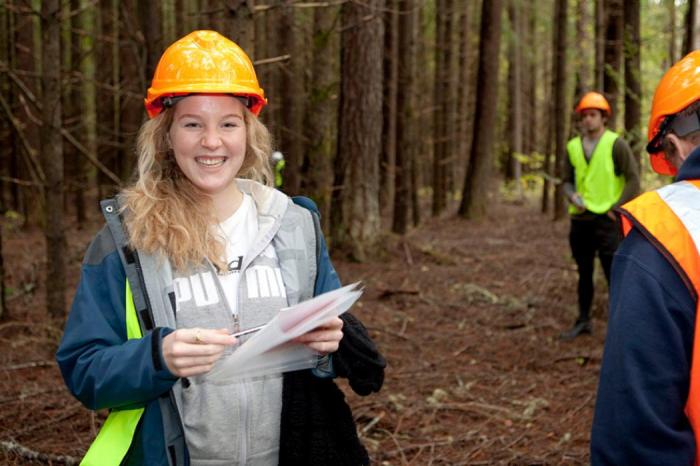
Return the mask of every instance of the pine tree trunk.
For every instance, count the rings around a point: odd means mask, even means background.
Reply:
[[[117,159],[118,155],[117,141],[115,135],[119,133],[119,102],[118,95],[115,90],[119,84],[118,39],[119,32],[118,11],[118,0],[113,0],[100,2],[101,30],[99,36],[101,38],[96,47],[98,68],[97,73],[98,81],[101,85],[96,93],[98,102],[97,109],[97,149],[98,159],[110,170],[115,173],[119,172]],[[114,182],[101,171],[97,171],[98,199],[114,196],[118,187],[114,186]]]
[[[436,0],[436,6],[435,19],[436,23],[435,34],[435,66],[433,96],[434,94],[433,131],[433,192],[432,215],[436,216],[443,212],[446,206],[447,196],[447,187],[445,159],[446,155],[446,124],[447,114],[444,97],[448,92],[448,58],[447,51],[449,47],[446,28],[447,5],[447,0]]]
[[[62,124],[61,109],[61,55],[60,51],[61,35],[60,15],[61,9],[60,0],[43,0],[42,5],[42,95],[42,129],[40,133],[41,154],[45,176],[45,198],[46,218],[45,229],[47,262],[46,269],[46,302],[48,313],[52,318],[64,318],[65,314],[66,265],[65,260],[66,254],[63,218],[63,160],[61,128]]]
[[[521,166],[518,156],[524,153],[523,146],[523,119],[522,64],[522,10],[515,0],[509,0],[509,15],[513,34],[510,45],[509,84],[510,100],[509,117],[511,121],[509,126],[511,130],[510,138],[509,171],[510,178],[514,183],[517,197],[522,199],[521,172]]]
[[[554,136],[555,140],[555,165],[557,178],[563,178],[566,137],[567,109],[566,111],[567,67],[566,59],[567,43],[567,0],[557,0],[556,17],[556,32],[557,36],[554,63],[554,106],[555,124]],[[554,219],[560,219],[567,215],[562,183],[556,184],[554,206]]]
[[[126,0],[121,3],[120,12],[120,20],[124,25],[119,32],[120,43],[119,54],[120,87],[124,92],[120,94],[119,103],[121,113],[120,133],[116,135],[119,141],[119,175],[122,180],[126,180],[130,178],[136,164],[136,158],[134,153],[135,137],[144,118],[143,95],[151,83],[152,75],[146,77],[147,50],[143,46],[141,39],[141,23],[136,13],[136,0]]]
[[[386,0],[387,4],[384,19],[386,25],[384,51],[384,85],[383,126],[383,146],[380,170],[380,184],[383,188],[379,192],[379,200],[383,218],[387,216],[391,217],[394,206],[397,147],[397,88],[399,57],[398,53],[399,45],[399,13],[402,3],[398,0]]]
[[[405,234],[409,227],[412,197],[411,181],[413,160],[415,156],[415,108],[416,94],[415,90],[416,66],[416,7],[415,0],[403,0],[400,5],[400,12],[398,28],[398,59],[397,122],[396,184],[392,228],[395,233]]]
[[[602,92],[604,88],[605,62],[605,42],[606,20],[606,10],[605,6],[606,0],[595,0],[594,13],[595,29],[595,47],[594,86],[595,90]]]
[[[700,49],[700,3],[696,0],[688,0],[686,16],[686,24],[684,42],[684,56],[694,50]]]
[[[623,57],[623,36],[624,28],[623,5],[622,0],[606,0],[606,32],[605,51],[604,55],[605,59],[605,70],[603,82],[603,90],[610,104],[612,113],[608,121],[608,127],[615,130],[618,117],[618,101],[621,85]]]
[[[308,194],[315,200],[321,213],[324,231],[329,231],[330,223],[330,208],[333,174],[332,166],[336,148],[336,137],[338,83],[336,78],[338,65],[337,60],[339,44],[338,35],[334,28],[334,23],[339,10],[335,8],[314,8],[313,45],[313,57],[311,61],[311,89],[306,116],[305,133],[308,144],[307,154],[310,168],[310,181]]]
[[[280,84],[280,108],[281,122],[280,149],[285,157],[285,163],[283,189],[288,195],[295,195],[300,193],[301,183],[301,172],[304,154],[303,130],[302,126],[304,111],[304,75],[303,68],[304,60],[302,39],[298,34],[295,8],[291,6],[291,0],[284,0],[285,5],[282,9],[279,27],[279,42],[278,49],[281,54],[287,54],[292,57],[281,67]]]
[[[338,185],[341,198],[342,220],[335,225],[337,234],[333,237],[348,245],[354,259],[362,261],[374,256],[378,245],[380,229],[380,216],[378,200],[379,180],[379,160],[382,148],[382,55],[384,28],[381,14],[384,4],[383,0],[371,0],[361,3],[352,2],[343,4],[341,12],[342,31],[341,36],[341,94],[339,122],[338,163],[341,169],[347,167],[343,182]]]
[[[668,8],[669,26],[669,56],[667,61],[665,62],[664,69],[668,68],[678,60],[677,44],[676,17],[676,7],[675,0],[665,0]]]
[[[481,15],[481,32],[480,37],[478,73],[476,93],[477,97],[474,130],[469,165],[466,172],[462,202],[460,206],[459,213],[463,218],[476,219],[484,216],[487,210],[487,205],[491,181],[491,167],[493,159],[493,148],[496,113],[498,95],[499,55],[501,31],[501,13],[502,7],[501,0],[484,0]]]
[[[458,71],[459,81],[457,101],[458,114],[457,125],[457,133],[458,137],[457,142],[458,154],[455,165],[458,169],[456,175],[459,180],[463,180],[469,153],[471,114],[472,83],[471,46],[470,12],[471,2],[465,2],[461,7],[461,12],[459,26],[459,60]]]
[[[640,0],[625,0],[624,5],[625,31],[624,58],[625,78],[625,134],[639,166],[641,162],[641,153],[643,144],[640,125],[641,119],[641,77],[640,54]]]
[[[9,171],[10,161],[12,157],[12,130],[10,122],[1,108],[0,115],[4,115],[0,118],[0,174],[4,177],[10,177]],[[11,12],[8,8],[8,2],[0,3],[0,60],[9,67],[11,62],[10,51],[13,46],[11,38]],[[11,184],[0,179],[0,213],[4,213],[9,207],[9,191]],[[0,73],[0,97],[5,103],[10,102],[10,80],[7,73]],[[3,317],[0,313],[0,321]]]

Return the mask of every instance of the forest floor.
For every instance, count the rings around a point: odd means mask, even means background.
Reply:
[[[605,332],[607,292],[601,272],[597,276],[598,293],[594,305],[594,334],[569,342],[559,341],[558,334],[572,324],[576,315],[576,271],[568,250],[568,222],[554,222],[539,213],[534,203],[519,204],[495,201],[487,218],[476,223],[452,217],[427,221],[404,238],[389,236],[385,239],[385,253],[368,263],[333,260],[343,282],[363,281],[366,293],[353,312],[364,321],[388,361],[384,386],[379,393],[361,399],[341,382],[351,404],[362,438],[376,465],[588,465],[589,435]],[[86,450],[105,413],[92,414],[68,394],[52,357],[61,335],[60,324],[47,320],[43,308],[43,239],[38,231],[28,233],[6,227],[3,247],[9,294],[10,320],[0,324],[0,464],[70,464]],[[68,229],[71,290],[75,288],[81,257],[99,223],[97,218],[91,231]]]

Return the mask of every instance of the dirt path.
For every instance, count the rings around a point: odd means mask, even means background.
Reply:
[[[595,335],[564,344],[557,337],[575,318],[575,269],[568,252],[566,222],[554,223],[536,213],[536,208],[503,204],[496,206],[492,218],[476,223],[453,219],[431,221],[402,240],[389,236],[386,255],[369,264],[334,261],[344,282],[362,279],[367,291],[355,313],[365,322],[388,360],[385,385],[381,393],[365,398],[355,397],[345,385],[362,435],[376,465],[511,465],[588,464],[588,440],[604,334],[605,293],[598,293],[595,304]],[[30,286],[40,274],[41,235],[9,234],[4,247],[10,286],[15,297],[9,300],[14,319],[0,326],[0,444],[0,464],[46,464],[46,460],[34,463],[8,451],[9,441],[48,455],[78,457],[84,451],[104,414],[93,415],[67,394],[52,359],[61,332],[42,317],[42,285],[35,289]],[[70,260],[75,271],[91,234],[86,232],[71,235]]]

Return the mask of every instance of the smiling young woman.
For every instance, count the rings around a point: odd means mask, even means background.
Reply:
[[[364,465],[370,460],[357,435],[352,415],[332,377],[347,377],[354,391],[364,396],[381,388],[385,363],[361,323],[350,314],[331,319],[297,339],[295,345],[309,354],[310,369],[286,373],[280,368],[254,378],[215,383],[207,375],[221,357],[232,352],[239,340],[232,335],[266,324],[283,308],[341,286],[328,255],[315,204],[308,198],[290,198],[272,187],[270,134],[257,116],[267,102],[249,58],[237,45],[213,31],[195,31],[171,45],[161,57],[145,102],[150,119],[141,127],[137,142],[138,178],[117,197],[118,215],[105,207],[108,226],[97,235],[86,254],[80,283],[56,358],[70,391],[90,409],[113,409],[82,464],[213,465],[247,464]]]

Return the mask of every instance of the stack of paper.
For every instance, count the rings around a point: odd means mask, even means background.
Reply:
[[[315,367],[318,361],[318,354],[304,345],[292,342],[296,338],[316,328],[333,317],[338,316],[347,311],[362,293],[357,282],[287,308],[282,309],[269,323],[227,357],[222,358],[209,373],[207,379],[214,381],[225,381],[233,379],[247,378]]]

